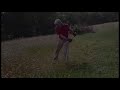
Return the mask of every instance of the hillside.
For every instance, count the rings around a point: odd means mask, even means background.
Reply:
[[[96,32],[97,33],[89,33],[81,35],[77,35],[76,37],[70,45],[70,60],[67,62],[63,61],[62,58],[63,56],[61,51],[60,56],[60,57],[59,61],[55,63],[53,60],[54,50],[55,52],[57,42],[56,35],[52,35],[35,37],[23,39],[19,39],[10,41],[6,41],[1,43],[1,69],[2,77],[7,78],[26,78],[24,77],[31,78],[59,78],[64,78],[62,77],[69,78],[118,78],[119,74],[119,50],[119,42],[118,37],[119,27],[118,22],[113,22],[115,23],[107,23],[93,26]]]

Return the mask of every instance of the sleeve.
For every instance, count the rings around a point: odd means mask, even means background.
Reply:
[[[76,34],[73,30],[73,29],[69,27],[69,32],[75,36],[76,36]]]
[[[65,24],[66,29],[69,31],[70,31],[70,26],[67,24]]]

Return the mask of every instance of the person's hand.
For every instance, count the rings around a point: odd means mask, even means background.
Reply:
[[[73,35],[74,35],[74,37],[77,35],[75,31]]]
[[[68,39],[69,42],[72,42],[72,39]]]

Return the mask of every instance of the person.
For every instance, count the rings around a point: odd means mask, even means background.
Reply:
[[[72,39],[68,38],[68,34],[73,34],[71,35],[76,36],[76,34],[72,31],[74,30],[71,30],[69,25],[65,23],[61,23],[63,22],[59,19],[56,19],[54,23],[55,25],[55,30],[58,36],[59,36],[58,41],[57,48],[55,52],[54,60],[58,60],[58,57],[61,49],[64,45],[64,59],[67,60],[68,60],[69,44],[71,41],[72,43]]]

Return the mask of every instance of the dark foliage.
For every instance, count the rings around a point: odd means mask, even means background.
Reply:
[[[74,26],[76,25],[81,27],[77,29],[78,34],[79,33],[84,32],[94,32],[92,28],[87,26],[89,25],[98,24],[107,22],[111,22],[118,21],[118,12],[2,12],[1,14],[1,18],[2,24],[1,22],[2,41],[5,40],[13,39],[17,38],[26,37],[30,37],[34,36],[43,35],[53,34],[54,32],[54,21],[56,18],[60,18],[63,22],[68,21]]]

